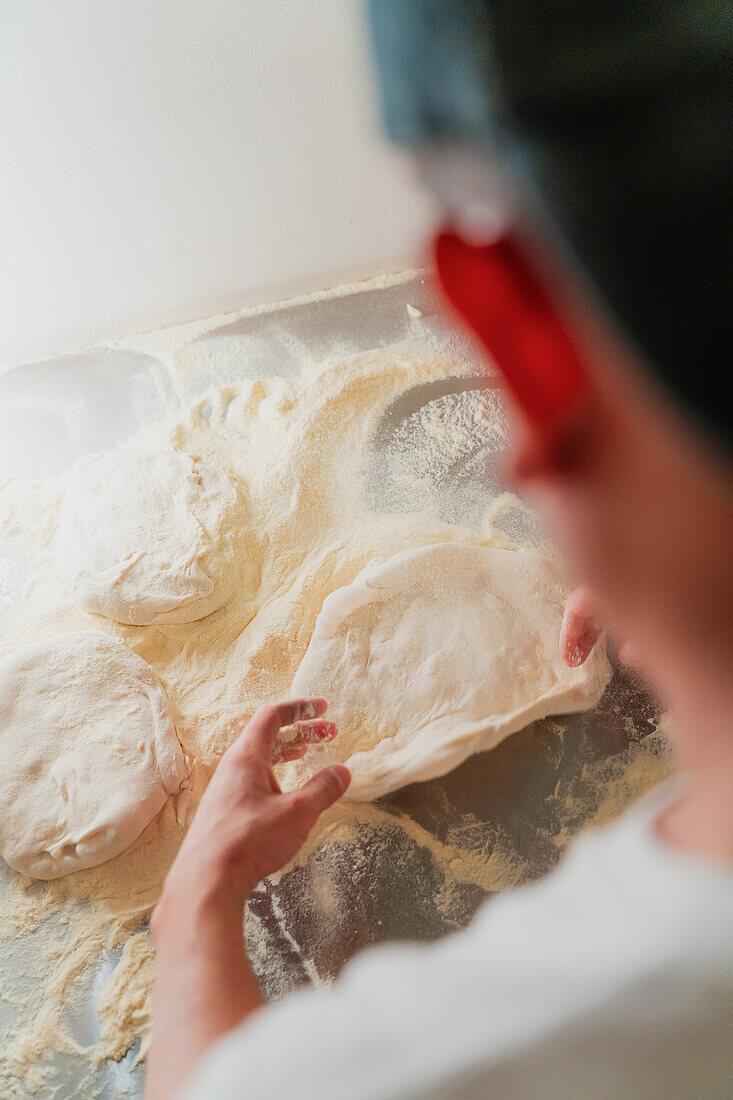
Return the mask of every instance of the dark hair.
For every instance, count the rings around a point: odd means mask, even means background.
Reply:
[[[725,0],[617,0],[613,4],[575,0],[399,0],[369,0],[388,133],[396,140],[416,146],[443,141],[496,142],[523,163],[554,221],[612,311],[664,381],[728,445],[732,439],[728,383],[733,345],[731,337],[730,266],[733,253],[732,92],[733,28]]]

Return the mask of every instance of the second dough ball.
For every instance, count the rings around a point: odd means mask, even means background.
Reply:
[[[323,695],[330,702],[329,715],[339,729],[334,742],[310,747],[305,764],[313,771],[335,762],[346,763],[353,774],[347,797],[368,801],[410,783],[444,775],[476,752],[492,748],[509,735],[539,718],[587,709],[599,701],[611,673],[601,641],[581,668],[568,668],[560,658],[559,639],[566,592],[558,565],[537,553],[446,543],[400,552],[384,562],[370,564],[348,585],[327,596],[291,689],[292,696]]]
[[[258,579],[260,551],[250,527],[248,503],[240,486],[229,474],[178,452],[127,450],[82,457],[71,472],[63,501],[54,548],[56,571],[78,607],[124,624],[185,623],[203,618],[225,604],[235,589],[253,589]]]

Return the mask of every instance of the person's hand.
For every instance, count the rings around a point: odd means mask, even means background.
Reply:
[[[581,585],[569,594],[566,600],[560,638],[560,651],[562,659],[570,667],[579,667],[587,660],[602,631],[601,621],[596,600],[587,585]],[[626,642],[619,646],[618,656],[623,664],[632,667],[637,663],[632,645]]]
[[[201,801],[195,817],[165,882],[164,898],[180,886],[185,893],[193,888],[226,893],[228,899],[240,905],[264,877],[282,868],[300,849],[319,816],[345,793],[351,778],[347,768],[333,765],[319,772],[298,790],[282,793],[272,769],[273,763],[302,757],[310,744],[331,740],[337,734],[334,724],[323,719],[328,704],[321,697],[288,701],[260,707],[239,737],[224,754]],[[283,743],[278,741],[282,727],[295,726],[295,737]]]
[[[156,984],[152,1041],[148,1059],[146,1099],[174,1096],[198,1059],[212,1043],[265,1004],[247,955],[243,931],[243,911],[246,898],[264,877],[282,868],[298,851],[321,813],[342,797],[351,779],[347,768],[335,765],[319,772],[298,790],[283,794],[272,771],[273,763],[303,756],[309,744],[331,740],[337,734],[334,724],[321,718],[328,707],[323,698],[309,698],[261,707],[223,756],[200,802],[194,819],[168,875],[150,926],[156,949]],[[283,727],[292,727],[295,735],[286,741],[279,736]]]
[[[560,638],[560,652],[565,664],[571,667],[579,667],[586,661],[601,632],[601,628],[594,619],[593,601],[586,586],[580,586],[570,593],[566,600]]]

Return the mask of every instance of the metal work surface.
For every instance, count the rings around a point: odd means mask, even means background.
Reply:
[[[444,778],[408,787],[381,801],[377,813],[346,838],[314,852],[305,866],[297,867],[275,885],[260,889],[250,903],[258,940],[253,958],[265,994],[276,998],[308,980],[329,979],[361,947],[398,938],[432,940],[467,923],[483,900],[502,884],[529,881],[555,866],[571,836],[592,819],[604,820],[663,773],[664,743],[656,728],[659,714],[633,674],[616,666],[614,679],[594,712],[534,723],[487,754],[476,755]],[[114,348],[87,351],[13,369],[0,376],[0,481],[15,474],[41,478],[60,473],[84,453],[112,449],[133,436],[143,424],[176,413],[205,389],[249,378],[297,374],[305,355],[315,358],[388,347],[407,339],[453,350],[462,359],[476,355],[438,316],[423,277],[249,315],[194,339],[189,369],[178,379],[151,355]],[[382,511],[414,511],[430,506],[444,521],[477,524],[488,504],[506,490],[501,474],[501,446],[493,439],[467,437],[453,459],[434,471],[429,489],[401,478],[399,441],[404,431],[420,432],[426,406],[448,422],[458,394],[480,401],[495,384],[475,377],[418,386],[386,409],[375,433],[366,476],[367,500]],[[105,956],[87,982],[80,1004],[69,1006],[69,1027],[80,1044],[94,1042],[99,1035],[93,1003],[116,958]],[[102,1097],[141,1095],[142,1068],[133,1069],[135,1048],[119,1063],[104,1064],[94,1076]],[[0,967],[22,973],[30,984],[42,963],[30,935],[0,941]],[[37,1095],[61,1099],[79,1095],[80,1081],[88,1079],[71,1055],[58,1056],[53,1076]],[[9,546],[0,545],[0,613],[19,598],[25,566]],[[438,848],[460,865],[459,849],[489,863],[501,856],[494,878],[450,873],[450,859],[435,859]],[[523,544],[541,539],[526,511],[509,506],[503,514],[507,532]],[[13,1023],[13,1005],[0,999],[0,1028]],[[7,890],[14,876],[2,864],[0,882]],[[238,354],[219,356],[223,347]]]

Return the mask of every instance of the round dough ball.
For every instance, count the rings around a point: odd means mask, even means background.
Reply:
[[[0,743],[4,768],[0,774],[0,854],[12,868],[34,878],[50,879],[104,862],[126,849],[162,808],[169,796],[178,792],[188,770],[163,689],[153,669],[129,647],[98,631],[79,631],[28,644],[0,662]]]
[[[306,759],[313,770],[334,762],[345,762],[353,773],[348,796],[367,801],[409,783],[444,775],[476,751],[488,749],[537,718],[585,709],[597,703],[610,677],[610,668],[601,642],[581,668],[567,668],[558,653],[565,592],[557,565],[539,554],[446,543],[402,552],[383,563],[368,565],[351,584],[326,597],[310,643],[293,681],[292,696],[323,695],[329,702],[328,717],[338,725],[338,736],[332,744],[311,748]]]
[[[68,589],[75,606],[125,624],[184,623],[204,618],[225,603],[236,587],[252,587],[257,581],[259,558],[249,526],[248,506],[241,488],[229,474],[200,462],[184,453],[134,450],[112,452],[84,457],[72,469],[61,508],[54,548],[56,573]]]

